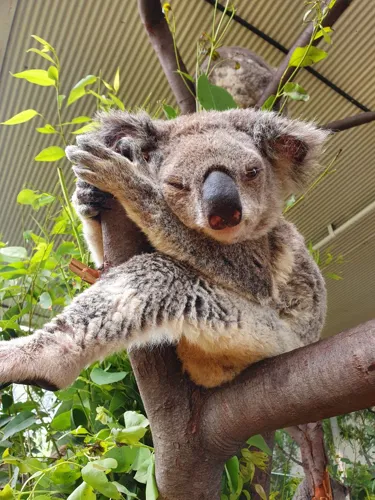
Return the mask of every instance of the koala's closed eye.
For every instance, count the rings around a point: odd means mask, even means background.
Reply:
[[[255,166],[251,166],[247,168],[245,172],[246,178],[251,180],[256,178],[261,172],[261,167]]]
[[[190,191],[190,190],[189,186],[184,183],[182,179],[178,177],[170,176],[171,177],[167,177],[164,181],[165,184],[177,190],[186,191]]]

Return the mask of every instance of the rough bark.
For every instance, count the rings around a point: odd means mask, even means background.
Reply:
[[[295,68],[288,68],[290,58],[296,48],[306,46],[310,41],[313,30],[313,24],[310,22],[292,46],[275,73],[274,77],[264,91],[257,103],[256,107],[260,108],[262,106],[269,96],[276,93],[278,86],[281,81],[286,82],[293,72],[294,72]],[[352,0],[337,0],[334,6],[326,17],[322,25],[331,27],[352,2]],[[313,41],[313,45],[317,45],[322,40],[320,39]]]
[[[156,457],[156,476],[161,500],[213,500],[219,498],[220,481],[225,461],[237,453],[249,436],[328,417],[361,409],[375,405],[375,320],[323,341],[251,366],[232,383],[212,390],[205,390],[196,386],[183,374],[173,347],[135,350],[129,354],[152,430]],[[113,210],[102,214],[106,262],[116,265],[131,257],[132,252],[122,239],[133,241],[133,251],[147,250],[146,239],[123,214],[123,210],[114,202]]]
[[[138,0],[138,7],[141,20],[148,35],[151,43],[158,57],[169,84],[176,98],[178,104],[183,114],[195,112],[196,107],[194,93],[194,86],[190,81],[184,82],[182,78],[177,72],[178,66],[182,72],[187,73],[187,70],[180,55],[177,50],[178,63],[177,63],[172,36],[161,8],[160,0]]]

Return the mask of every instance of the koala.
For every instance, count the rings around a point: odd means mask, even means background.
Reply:
[[[140,228],[149,242],[151,251],[134,257],[122,264],[105,272],[96,283],[77,297],[57,317],[30,336],[0,343],[0,383],[28,383],[54,390],[70,385],[85,366],[114,352],[139,347],[174,343],[185,371],[196,384],[210,388],[230,381],[250,364],[316,341],[323,326],[326,310],[326,291],[321,273],[306,249],[303,239],[293,224],[284,220],[282,211],[285,195],[306,184],[317,163],[327,132],[307,123],[252,109],[205,112],[182,116],[170,121],[152,120],[146,113],[134,114],[118,111],[98,115],[99,126],[96,131],[77,137],[77,145],[67,147],[66,151],[78,180],[74,203],[83,221],[86,237],[98,265],[103,261],[103,248],[97,214],[111,195],[120,202],[129,218]]]
[[[276,70],[270,66],[262,57],[244,47],[230,46],[223,46],[216,50],[215,54],[216,56],[209,72],[209,78],[212,83],[226,89],[233,97],[239,107],[243,108],[254,107],[257,103],[263,92],[273,77]],[[208,58],[202,64],[202,70],[207,70]]]

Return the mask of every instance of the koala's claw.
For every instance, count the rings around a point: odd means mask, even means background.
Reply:
[[[78,179],[75,192],[72,199],[75,209],[80,216],[84,218],[94,218],[98,216],[100,212],[108,210],[108,203],[113,197],[111,194],[100,190],[92,185],[80,179]]]

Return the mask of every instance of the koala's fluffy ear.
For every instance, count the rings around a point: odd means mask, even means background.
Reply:
[[[252,138],[258,149],[267,156],[277,170],[287,191],[291,191],[305,186],[311,178],[318,166],[319,158],[322,152],[323,143],[328,136],[329,132],[318,128],[310,123],[279,116],[275,113],[252,110],[238,110],[236,127],[246,131]]]
[[[116,110],[109,112],[100,112],[96,114],[96,119],[99,123],[98,135],[100,140],[108,147],[113,147],[120,138],[127,137],[131,137],[137,139],[151,149],[153,149],[154,144],[156,141],[157,132],[154,123],[146,112],[142,112],[135,114],[122,111]]]

